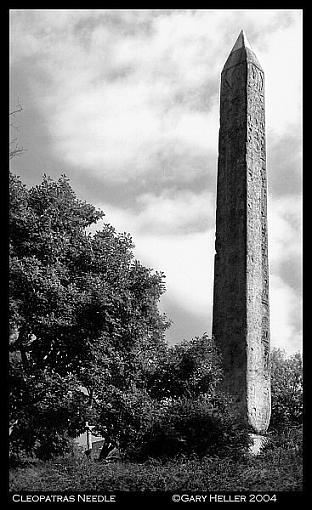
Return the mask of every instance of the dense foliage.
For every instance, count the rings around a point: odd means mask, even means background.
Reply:
[[[77,198],[65,175],[56,181],[45,176],[40,185],[27,189],[18,177],[10,174],[10,293],[9,297],[10,327],[9,401],[11,428],[11,452],[15,458],[24,453],[46,459],[65,452],[73,438],[83,432],[87,419],[94,427],[94,431],[104,437],[106,445],[112,444],[121,448],[129,459],[144,461],[148,457],[171,457],[178,454],[225,455],[230,451],[232,459],[248,445],[247,432],[235,415],[228,396],[221,394],[222,380],[221,359],[214,343],[207,335],[173,346],[166,345],[164,335],[170,321],[158,309],[159,300],[164,290],[164,275],[142,266],[134,257],[131,237],[125,233],[117,233],[111,225],[103,223],[97,232],[95,226],[105,214]],[[274,439],[274,445],[293,443],[296,431],[290,441],[285,436],[285,429],[302,424],[302,360],[299,353],[287,358],[281,350],[273,349],[272,354],[272,431],[284,434]]]
[[[150,459],[144,463],[120,462],[105,465],[87,460],[84,455],[80,456],[71,454],[54,460],[28,467],[11,470],[10,477],[10,489],[16,493],[34,491],[55,491],[57,494],[70,491],[86,492],[90,491],[107,493],[107,491],[171,491],[175,493],[180,493],[202,491],[213,491],[220,492],[224,491],[261,493],[283,491],[302,491],[302,455],[293,451],[277,447],[257,457],[234,458],[230,456],[222,458],[210,455],[200,459],[192,455],[176,457],[166,461],[154,459]]]
[[[271,422],[270,427],[276,431],[280,431],[286,428],[300,426],[303,420],[303,365],[301,353],[296,353],[288,357],[282,349],[273,349],[271,353],[271,381],[272,403]]]
[[[18,177],[10,174],[10,289],[9,300],[10,322],[10,409],[12,428],[11,447],[47,456],[64,447],[65,434],[74,436],[83,431],[85,420],[93,416],[97,404],[105,408],[106,395],[122,394],[132,386],[139,367],[165,348],[164,333],[169,321],[158,311],[158,301],[164,290],[163,275],[142,266],[134,257],[132,251],[133,245],[130,236],[124,233],[118,234],[111,225],[105,223],[98,232],[91,234],[89,230],[104,214],[77,198],[65,175],[56,182],[45,176],[40,185],[27,189]]]
[[[148,425],[137,440],[130,445],[126,451],[131,459],[144,460],[149,457],[158,458],[169,458],[178,455],[196,455],[200,457],[207,455],[212,455],[224,456],[230,454],[232,458],[240,455],[248,447],[249,441],[248,432],[233,413],[228,401],[224,396],[215,394],[214,398],[210,398],[206,393],[195,398],[183,397],[176,399],[170,399],[161,406],[155,406]]]
[[[234,414],[230,402],[230,398],[221,393],[220,386],[222,376],[220,356],[212,339],[205,334],[203,336],[172,346],[161,352],[155,362],[147,365],[137,382],[142,384],[136,399],[128,409],[127,417],[124,422],[124,434],[119,444],[130,458],[142,460],[148,457],[171,457],[177,454],[196,454],[201,456],[208,453],[213,454],[218,451],[220,455],[231,449],[233,455],[247,446],[248,440],[246,430]],[[128,429],[133,422],[133,430],[130,443]]]

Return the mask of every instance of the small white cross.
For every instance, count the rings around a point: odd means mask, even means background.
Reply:
[[[88,430],[92,432],[92,429],[96,426],[89,425],[88,422],[87,420],[85,426],[86,430]]]

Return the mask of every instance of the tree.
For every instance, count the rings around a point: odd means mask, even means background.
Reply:
[[[45,175],[41,184],[28,190],[17,176],[10,174],[10,287],[9,292],[11,375],[11,416],[13,424],[12,441],[20,440],[26,425],[32,423],[30,415],[41,416],[41,424],[32,425],[33,440],[28,449],[35,448],[35,440],[40,441],[36,451],[42,451],[43,436],[53,429],[55,437],[66,432],[73,436],[82,431],[85,419],[95,413],[96,406],[108,387],[123,391],[130,386],[140,359],[143,364],[144,352],[152,353],[164,344],[164,333],[169,324],[165,316],[159,313],[158,301],[164,291],[163,274],[144,267],[134,259],[132,239],[129,234],[116,232],[110,224],[104,224],[101,230],[92,235],[87,229],[105,215],[91,205],[78,199],[64,174],[57,182]],[[63,418],[58,420],[60,427],[51,426],[54,409],[59,410]],[[40,395],[33,391],[34,381],[43,381]],[[86,387],[87,396],[80,391]]]
[[[10,139],[9,158],[10,160],[17,156],[21,155],[25,150],[22,146],[20,146],[18,142],[18,138],[16,134]],[[11,119],[15,117],[16,114],[21,112],[23,109],[22,107],[19,103],[14,110],[10,111],[9,115],[10,119],[10,127],[11,131],[15,131],[15,133],[18,131],[18,129],[16,125],[14,125]]]
[[[93,419],[99,431],[109,442],[113,442],[115,438],[121,447],[129,451],[129,443],[135,448],[139,448],[140,442],[154,422],[161,416],[168,420],[168,409],[175,406],[182,399],[191,400],[203,395],[210,403],[210,407],[220,403],[220,397],[217,387],[221,373],[219,356],[213,341],[206,334],[200,338],[196,338],[171,347],[164,343],[140,343],[140,350],[135,351],[132,368],[132,378],[126,378],[128,384],[123,387],[112,381],[102,378],[104,384],[94,405],[94,414]],[[101,373],[96,382],[100,388]],[[118,368],[111,373],[119,373]],[[99,370],[103,374],[103,367]]]
[[[191,398],[186,396],[168,400],[162,403],[158,402],[153,407],[144,424],[128,447],[128,451],[131,456],[140,460],[150,456],[155,457],[169,457],[179,454],[195,454],[199,456],[210,455],[228,455],[230,450],[231,457],[241,454],[247,447],[249,443],[249,438],[247,429],[241,422],[232,410],[230,403],[226,396],[219,393],[214,395],[203,393]]]
[[[154,363],[150,362],[145,368],[142,378],[146,387],[153,398],[160,400],[164,398],[195,397],[201,394],[214,394],[222,374],[220,355],[213,340],[206,333],[201,337],[197,337],[188,341],[184,341],[177,345],[169,346],[167,350],[159,351],[157,359]]]
[[[271,355],[271,381],[272,401],[271,428],[279,430],[288,427],[302,424],[303,416],[303,385],[302,362],[302,357],[300,353],[296,353],[290,356],[286,355],[285,351],[278,349],[273,349]]]
[[[230,397],[222,393],[220,386],[222,375],[220,356],[213,340],[206,333],[201,337],[173,346],[158,347],[154,356],[148,355],[143,363],[138,363],[134,378],[128,389],[121,391],[111,387],[102,390],[98,414],[100,432],[111,441],[118,429],[118,444],[133,460],[143,460],[149,456],[171,456],[179,453],[203,455],[208,454],[225,454],[231,449],[231,455],[235,455],[248,446],[248,432],[234,412]],[[110,429],[100,428],[106,423],[110,423]]]

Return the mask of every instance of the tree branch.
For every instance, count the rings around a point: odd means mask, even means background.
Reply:
[[[15,114],[21,112],[23,109],[21,105],[18,105],[16,110],[13,111],[9,113],[10,116]]]

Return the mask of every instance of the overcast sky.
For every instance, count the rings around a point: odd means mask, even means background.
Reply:
[[[15,118],[21,144],[27,149],[23,156],[14,159],[12,167],[27,185],[39,184],[44,172],[56,179],[63,173],[70,177],[72,186],[79,197],[102,209],[106,214],[105,221],[110,223],[119,231],[131,233],[135,246],[135,256],[148,267],[165,272],[167,290],[161,301],[161,309],[174,321],[167,334],[168,342],[173,343],[211,332],[219,106],[220,72],[242,27],[265,72],[268,193],[271,330],[271,346],[284,348],[290,353],[301,349],[301,203],[302,181],[301,157],[302,143],[302,10],[32,10],[11,10],[11,105],[22,104],[24,111]]]

